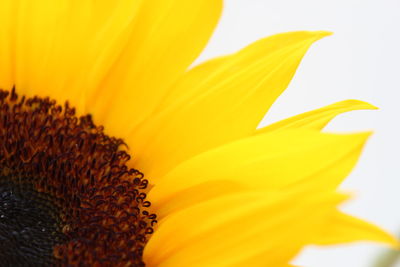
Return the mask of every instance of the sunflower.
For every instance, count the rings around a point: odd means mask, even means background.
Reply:
[[[371,104],[354,100],[340,102],[257,129],[258,124],[274,101],[288,85],[297,67],[310,45],[330,33],[301,31],[280,34],[260,40],[234,54],[210,60],[195,67],[189,67],[205,46],[221,14],[222,0],[97,0],[2,0],[0,6],[0,261],[4,266],[144,266],[289,266],[292,258],[305,246],[311,244],[333,244],[362,240],[369,240],[395,245],[397,241],[379,228],[339,211],[337,206],[348,198],[346,194],[337,192],[337,188],[355,164],[369,133],[343,134],[321,133],[321,129],[338,114],[357,109],[375,109]]]

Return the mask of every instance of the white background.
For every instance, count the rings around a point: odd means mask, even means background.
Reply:
[[[400,109],[399,105],[400,97],[400,0],[262,0],[226,0],[223,18],[212,40],[198,62],[215,56],[233,52],[258,39],[276,33],[297,30],[331,30],[335,34],[314,44],[305,57],[289,87],[273,106],[265,119],[264,124],[345,99],[358,99],[367,101],[379,107],[379,111],[357,111],[341,115],[326,130],[333,131],[356,131],[373,129],[375,133],[369,142],[356,168],[342,187],[346,190],[356,193],[356,199],[342,208],[346,211],[376,223],[391,232],[396,234],[400,229]],[[312,267],[365,267],[372,266],[375,259],[383,250],[382,246],[366,243],[322,249],[309,248],[294,262],[298,265]]]

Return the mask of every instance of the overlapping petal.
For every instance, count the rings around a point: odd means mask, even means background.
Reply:
[[[86,0],[78,1],[60,0],[56,1],[46,0],[31,1],[27,0],[5,0],[0,3],[0,57],[3,59],[0,64],[1,75],[0,84],[2,88],[7,89],[15,85],[19,92],[29,96],[38,94],[49,96],[63,102],[68,100],[82,112],[84,111],[84,98],[86,90],[97,85],[106,69],[110,68],[111,63],[120,52],[130,24],[136,16],[141,1],[120,0],[116,1],[94,1]]]
[[[297,191],[324,190],[334,190],[350,172],[357,160],[369,133],[349,134],[323,134],[315,131],[299,130],[283,130],[249,137],[206,152],[184,162],[170,172],[156,184],[149,194],[154,210],[161,217],[200,202],[223,195],[244,190],[272,191],[290,187]]]
[[[291,32],[293,33],[280,34],[260,40],[233,55],[206,63],[192,70],[176,84],[171,94],[150,121],[142,125],[134,132],[128,142],[140,153],[136,158],[135,165],[142,169],[156,181],[169,169],[184,160],[206,150],[253,133],[270,106],[281,93],[285,90],[302,58],[313,42],[329,34],[325,32]]]
[[[245,193],[226,196],[208,201],[173,214],[161,221],[156,231],[145,248],[144,259],[149,266],[286,266],[293,256],[310,240],[334,207],[343,200],[345,196],[334,193],[293,195],[285,193],[274,193],[269,194],[259,193]]]
[[[37,94],[49,96],[61,102],[68,101],[78,108],[79,113],[89,112],[94,115],[96,122],[105,126],[109,134],[121,137],[150,114],[172,83],[186,71],[188,67],[204,48],[221,14],[222,0],[153,0],[149,1],[137,0],[98,1],[86,0],[40,0],[36,1],[24,0],[4,0],[0,5],[0,87],[7,90],[16,85],[18,92],[29,96]],[[197,34],[190,34],[193,30]]]
[[[156,107],[160,101],[166,94],[168,89],[188,68],[204,48],[210,37],[219,19],[222,9],[222,0],[153,0],[144,1],[132,26],[132,31],[124,48],[102,81],[101,85],[90,93],[88,99],[90,106],[89,110],[98,116],[98,120],[105,124],[110,133],[124,137],[140,122],[144,120]]]

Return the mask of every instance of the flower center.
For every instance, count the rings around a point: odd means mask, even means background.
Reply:
[[[35,191],[31,184],[16,184],[8,179],[8,177],[0,177],[0,257],[1,261],[4,266],[23,266],[29,264],[36,266],[47,266],[53,264],[53,246],[66,241],[65,237],[62,233],[60,227],[61,226],[57,208],[50,200],[48,195]]]
[[[104,134],[103,127],[96,126],[89,115],[77,117],[74,110],[66,103],[63,107],[48,98],[32,97],[34,98],[18,97],[14,89],[10,92],[0,89],[0,261],[12,265],[104,265],[143,266],[142,253],[149,236],[153,231],[152,227],[157,217],[146,210],[151,204],[145,200],[148,182],[139,171],[128,167],[127,163],[130,158],[123,141]]]

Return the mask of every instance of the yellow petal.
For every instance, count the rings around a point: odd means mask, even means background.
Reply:
[[[329,105],[319,109],[314,110],[301,114],[295,116],[275,123],[260,129],[255,132],[257,133],[261,133],[270,131],[286,129],[295,128],[309,129],[316,130],[320,130],[326,126],[330,121],[338,115],[348,111],[364,109],[377,109],[376,107],[368,103],[362,101],[356,100],[346,100]]]
[[[85,91],[100,82],[105,70],[110,67],[110,63],[119,53],[125,31],[134,17],[141,1],[121,0],[114,1],[68,0],[39,0],[35,1],[23,0],[6,1],[0,2],[0,56],[2,60],[0,67],[1,72],[0,83],[6,89],[15,84],[18,93],[29,95],[49,96],[63,102],[68,100],[81,111],[84,111],[84,99]]]
[[[184,162],[170,172],[153,187],[149,194],[149,198],[156,213],[161,217],[180,209],[217,196],[250,189],[268,191],[291,187],[298,191],[316,188],[323,190],[336,188],[352,169],[356,162],[369,133],[351,134],[344,135],[340,134],[328,134],[315,131],[299,130],[285,130],[261,134],[237,141],[204,153]]]
[[[15,41],[13,27],[15,24],[16,18],[15,14],[16,6],[17,1],[13,0],[5,0],[0,3],[0,63],[0,88],[9,90],[13,87],[14,83],[13,77],[14,65],[14,45],[14,39]]]
[[[200,64],[191,69],[174,84],[169,90],[166,96],[162,100],[157,108],[157,112],[162,112],[172,106],[178,103],[181,103],[188,99],[195,98],[200,95],[204,93],[204,89],[200,85],[216,74],[219,70],[227,67],[228,62],[232,61],[233,55],[227,55],[214,58]],[[198,90],[201,88],[203,91]]]
[[[135,131],[127,142],[139,152],[141,156],[136,158],[135,165],[155,180],[160,177],[169,169],[185,159],[216,146],[253,133],[262,118],[269,107],[288,85],[297,67],[307,50],[313,42],[329,34],[325,32],[296,32],[276,35],[259,41],[231,56],[215,60],[191,71],[177,84],[173,95],[152,119]]]
[[[97,122],[106,126],[106,130],[113,135],[118,133],[119,137],[123,137],[118,130],[124,133],[138,121],[143,119],[154,107],[172,82],[184,72],[204,47],[212,32],[221,12],[222,1],[206,0],[185,1],[181,0],[156,0],[152,1],[134,0],[99,1],[85,0],[39,0],[35,1],[23,0],[6,0],[0,2],[0,56],[2,60],[0,64],[0,88],[10,89],[15,83],[18,92],[29,95],[49,96],[63,102],[68,100],[82,112],[92,113]],[[197,34],[186,34],[194,30]],[[114,123],[118,125],[117,129],[113,127]]]
[[[123,50],[102,82],[99,90],[92,91],[88,97],[89,111],[98,115],[98,120],[105,124],[106,128],[112,135],[128,133],[137,124],[148,116],[162,99],[173,82],[184,73],[203,49],[208,41],[219,19],[222,8],[222,0],[153,0],[144,2],[134,23],[131,34]]]
[[[349,215],[345,214],[341,212],[337,211],[330,216],[326,222],[326,226],[322,228],[323,231],[317,237],[316,244],[321,245],[327,245],[360,241],[371,241],[385,243],[394,247],[399,247],[398,241],[391,235],[387,233],[378,227],[374,225]]]
[[[257,193],[247,193],[228,196],[215,199],[192,207],[173,214],[161,221],[145,248],[144,255],[144,261],[149,266],[273,266],[280,266],[286,264],[319,229],[319,225],[335,206],[342,201],[344,197],[335,193],[298,195],[294,196],[280,193],[273,194]]]

